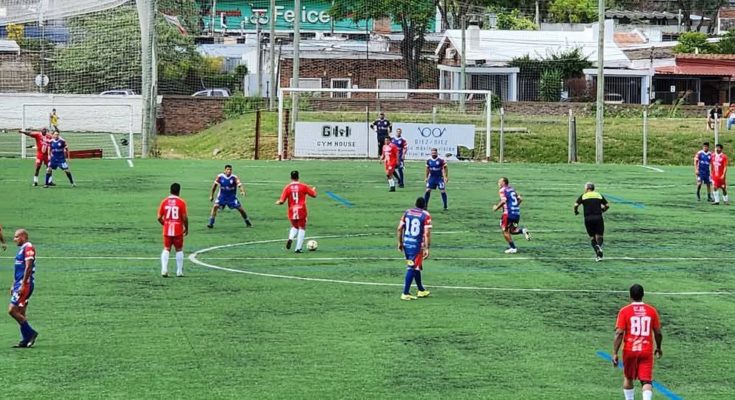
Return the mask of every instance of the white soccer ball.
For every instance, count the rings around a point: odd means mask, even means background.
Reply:
[[[318,245],[317,241],[313,240],[309,240],[306,245],[306,246],[309,251],[313,251],[317,250],[318,246]]]

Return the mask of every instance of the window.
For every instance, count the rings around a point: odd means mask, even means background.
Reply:
[[[399,89],[403,90],[408,89],[408,80],[404,79],[377,79],[377,89]],[[386,92],[382,93],[378,93],[378,99],[404,99],[408,98],[407,93],[395,93]]]
[[[318,89],[322,89],[322,82],[321,78],[299,78],[299,88]],[[320,92],[311,93],[307,93],[301,92],[301,94],[310,97],[322,97]],[[293,78],[289,78],[289,85],[293,87]]]
[[[347,78],[336,78],[331,80],[331,88],[336,89],[347,89],[351,88],[351,79]],[[352,93],[348,92],[331,92],[330,94],[332,98],[350,98]]]

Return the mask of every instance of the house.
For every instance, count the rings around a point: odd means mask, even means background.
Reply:
[[[727,103],[735,101],[735,94],[732,89],[735,78],[735,54],[678,54],[675,59],[675,65],[655,68],[654,87],[655,99],[661,99],[665,103],[671,103],[679,98],[685,98],[686,104],[701,104],[710,105],[716,103]]]
[[[716,32],[718,35],[722,35],[726,33],[730,29],[735,28],[735,7],[721,7],[718,12],[717,17],[717,27]],[[731,4],[735,4],[735,3],[731,2]]]
[[[521,69],[507,66],[509,62],[515,58],[528,56],[532,59],[541,59],[553,54],[579,49],[583,55],[594,64],[597,60],[598,29],[596,23],[580,31],[541,31],[481,30],[475,26],[470,26],[465,34],[466,72],[466,88],[476,90],[491,90],[504,101],[537,100],[538,94],[537,76],[527,80],[519,75]],[[435,51],[438,61],[440,89],[456,90],[460,88],[460,79],[462,58],[460,30],[447,30]],[[626,68],[630,65],[630,61],[613,39],[613,23],[609,19],[606,23],[605,35],[604,64],[606,72]]]

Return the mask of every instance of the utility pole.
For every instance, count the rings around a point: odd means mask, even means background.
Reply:
[[[605,31],[605,0],[598,0],[598,43],[597,50],[598,54],[597,61],[597,85],[596,108],[595,155],[596,164],[603,164],[603,137],[604,115],[604,53]]]
[[[275,12],[275,0],[270,0],[269,17],[270,32],[269,43],[269,66],[270,70],[269,85],[269,110],[273,111],[275,104],[275,100],[277,95],[276,90],[277,86],[276,81],[276,69],[277,67],[275,63],[275,21],[276,17]]]
[[[540,27],[540,15],[539,0],[535,1],[535,24]]]
[[[459,90],[466,90],[466,24],[466,11],[463,10],[460,16],[461,36],[461,60],[460,75]],[[464,93],[460,93],[460,111],[463,112],[465,111],[465,99],[466,95]]]
[[[212,7],[210,11],[210,31],[213,38],[215,34],[215,23],[216,9],[216,5],[217,1],[216,0],[212,0]]]
[[[256,30],[257,52],[257,70],[256,79],[257,83],[256,96],[258,97],[262,97],[262,51],[261,28],[260,19],[263,13],[258,12],[256,16]]]
[[[294,14],[295,16],[293,24],[293,32],[294,36],[293,43],[293,61],[292,82],[291,87],[295,88],[299,88],[300,48],[300,36],[301,4],[301,0],[294,0]],[[290,121],[290,126],[292,127],[291,132],[293,132],[295,127],[295,122],[298,116],[298,92],[291,92],[292,104],[292,109]]]

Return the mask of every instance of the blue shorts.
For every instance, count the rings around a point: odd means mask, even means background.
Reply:
[[[24,307],[27,305],[28,301],[32,294],[34,289],[34,284],[31,283],[29,288],[28,293],[23,293],[21,296],[20,290],[21,286],[18,284],[13,286],[11,294],[10,304],[19,307]]]
[[[697,182],[703,184],[711,184],[711,179],[710,174],[709,172],[705,173],[704,173],[701,171],[700,171],[697,176]]]
[[[63,170],[67,170],[69,169],[68,165],[66,161],[63,161],[51,159],[49,164],[49,168],[54,169],[60,168]]]
[[[239,202],[237,198],[218,198],[215,203],[215,205],[219,207],[219,209],[224,209],[226,205],[230,209],[237,209],[241,207],[241,203]]]
[[[407,265],[407,269],[422,270],[423,268],[423,251],[411,248],[413,249],[407,249],[404,251],[406,259]]]
[[[426,186],[427,189],[437,189],[443,190],[445,189],[445,185],[443,177],[435,177],[429,176]]]

